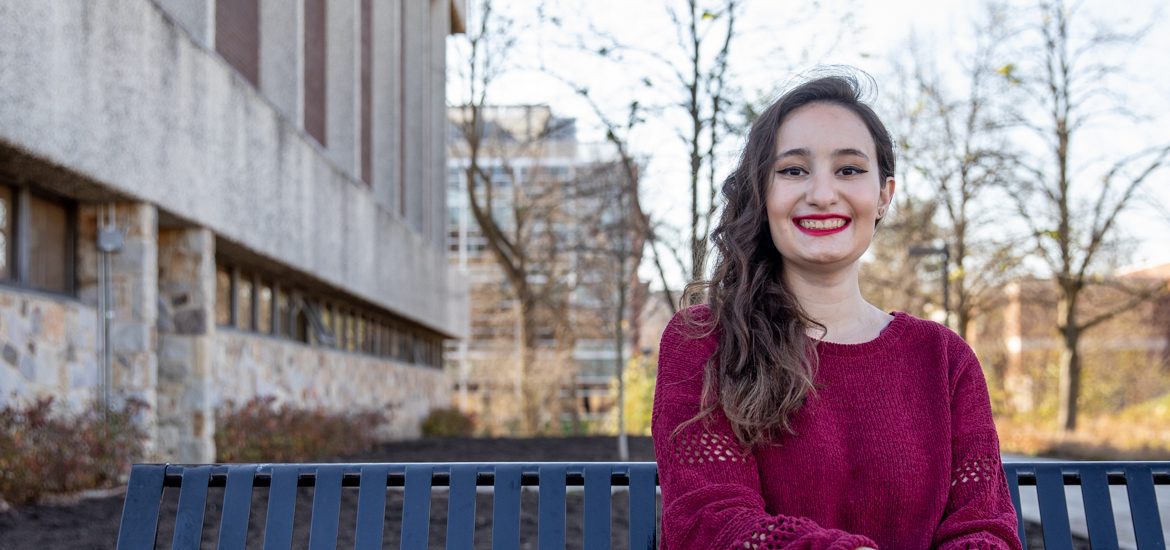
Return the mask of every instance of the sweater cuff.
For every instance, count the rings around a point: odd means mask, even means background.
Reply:
[[[751,549],[770,550],[790,547],[811,550],[854,550],[860,547],[878,548],[877,544],[866,536],[850,534],[840,530],[823,528],[812,520],[802,517],[780,516],[752,517],[745,515],[731,529],[733,539],[721,541],[720,547],[732,549]]]
[[[979,533],[966,536],[956,540],[946,542],[938,546],[938,550],[1012,550],[1016,547],[1002,540],[991,535]]]
[[[849,535],[835,543],[828,548],[831,550],[855,550],[860,547],[868,547],[880,550],[877,544],[869,538],[858,535]]]

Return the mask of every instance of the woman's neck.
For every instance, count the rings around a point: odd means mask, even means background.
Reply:
[[[821,273],[809,274],[795,270],[785,270],[785,281],[806,314],[826,328],[823,334],[818,330],[810,334],[813,338],[842,344],[861,343],[874,339],[888,323],[891,317],[865,300],[860,291],[856,263],[851,269],[828,275]]]

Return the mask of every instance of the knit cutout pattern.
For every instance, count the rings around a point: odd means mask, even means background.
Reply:
[[[797,533],[797,529],[800,525],[800,520],[794,519],[780,522],[774,519],[768,519],[761,522],[739,546],[744,549],[763,550],[776,550],[782,548],[784,544],[791,541]]]
[[[962,548],[965,550],[997,550],[1003,547],[1003,543],[997,543],[992,541],[982,540],[973,540],[969,541],[964,541]]]
[[[680,434],[674,447],[675,458],[681,463],[688,464],[702,464],[722,462],[730,462],[735,463],[745,461],[745,454],[741,452],[738,444],[728,435],[705,432]]]
[[[1002,468],[999,457],[995,456],[979,456],[977,457],[968,457],[954,470],[952,478],[952,486],[982,482],[992,481],[1003,475]]]

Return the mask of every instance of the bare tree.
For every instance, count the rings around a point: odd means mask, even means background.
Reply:
[[[662,100],[657,104],[643,99],[623,102],[624,113],[610,112],[597,101],[593,90],[578,78],[566,76],[547,66],[543,69],[565,82],[581,97],[586,99],[607,132],[607,140],[616,146],[625,163],[636,164],[628,138],[634,127],[644,122],[647,114],[668,119],[671,113],[684,113],[685,119],[674,131],[687,152],[690,202],[687,243],[680,247],[667,242],[665,232],[653,224],[643,209],[637,216],[635,228],[642,231],[645,244],[649,244],[657,268],[663,281],[667,280],[666,270],[674,267],[664,262],[664,253],[672,254],[687,281],[703,276],[708,236],[717,208],[718,169],[716,163],[719,147],[729,134],[741,131],[744,125],[736,117],[744,110],[739,108],[738,90],[730,84],[731,49],[739,32],[739,19],[745,3],[741,0],[722,0],[704,5],[698,0],[666,4],[665,10],[676,36],[678,50],[664,52],[637,47],[605,30],[591,25],[588,36],[577,36],[574,50],[589,52],[614,63],[638,63],[646,69],[640,83],[647,90],[653,90]],[[560,26],[562,18],[548,17],[549,22]]]
[[[975,40],[974,50],[960,59],[958,65],[963,71],[961,79],[943,77],[926,50],[913,43],[914,65],[910,77],[915,96],[910,100],[916,119],[904,144],[903,152],[911,170],[930,186],[931,196],[938,202],[944,239],[948,297],[956,331],[967,338],[972,320],[978,311],[990,309],[1003,293],[998,290],[1009,279],[1019,262],[1016,239],[1003,231],[1005,212],[995,204],[1016,157],[1007,138],[1002,100],[1007,85],[999,75],[1000,47],[1011,35],[1006,7],[988,3],[985,18],[974,26]],[[947,82],[961,82],[957,89]],[[989,227],[997,229],[989,235]]]
[[[566,284],[565,243],[558,231],[558,220],[565,204],[561,177],[541,177],[538,167],[530,167],[528,177],[520,178],[508,160],[520,157],[538,159],[544,156],[543,148],[557,146],[550,138],[563,131],[564,121],[551,116],[548,110],[529,109],[510,120],[486,102],[493,82],[505,69],[506,52],[515,44],[513,21],[494,13],[492,0],[484,0],[479,7],[477,24],[469,29],[459,76],[467,88],[464,103],[453,110],[451,120],[454,132],[452,147],[465,162],[465,187],[469,208],[486,245],[507,281],[507,289],[514,298],[516,323],[515,336],[520,348],[516,380],[522,431],[534,434],[539,428],[544,392],[558,391],[564,375],[539,366],[536,357],[542,341],[551,340],[556,333],[556,320],[562,318]]]
[[[731,47],[737,32],[736,21],[742,6],[737,0],[724,0],[714,9],[700,9],[698,0],[687,0],[686,11],[682,17],[672,9],[667,8],[679,36],[680,45],[687,55],[686,68],[675,68],[674,73],[679,85],[686,90],[685,107],[689,124],[686,133],[679,136],[689,149],[691,209],[691,235],[690,240],[691,262],[688,281],[704,278],[709,234],[717,207],[716,149],[729,130],[728,113],[731,107],[727,80]],[[713,39],[717,48],[713,56],[704,51]]]
[[[625,430],[625,395],[624,372],[628,326],[637,314],[631,309],[630,290],[640,285],[636,270],[641,258],[641,250],[645,233],[638,225],[641,214],[636,201],[637,179],[636,172],[629,173],[628,158],[622,157],[615,161],[598,162],[580,181],[578,188],[583,198],[582,203],[593,207],[579,210],[579,225],[584,233],[578,241],[581,271],[594,275],[593,284],[584,290],[592,293],[594,302],[600,305],[600,310],[608,315],[609,333],[614,344],[615,370],[618,394],[616,401],[617,409],[618,455],[621,460],[629,460],[628,445]]]
[[[1149,179],[1168,163],[1170,147],[1166,145],[1139,151],[1113,162],[1097,182],[1075,177],[1090,165],[1074,145],[1085,132],[1089,124],[1104,114],[1127,114],[1123,99],[1106,86],[1121,75],[1122,65],[1106,58],[1107,54],[1137,44],[1144,32],[1122,33],[1105,28],[1097,20],[1092,21],[1093,32],[1085,32],[1078,22],[1080,3],[1070,6],[1061,0],[1041,2],[1031,32],[1038,40],[1036,67],[1008,64],[1000,72],[1016,86],[1025,105],[1033,111],[1019,115],[1019,119],[1045,142],[1046,155],[1021,164],[1023,176],[1012,189],[1020,215],[1030,229],[1038,255],[1052,272],[1058,291],[1058,329],[1063,347],[1060,358],[1059,406],[1058,423],[1067,432],[1076,428],[1081,372],[1080,343],[1084,332],[1152,297],[1159,289],[1152,287],[1127,288],[1129,298],[1118,302],[1116,306],[1086,318],[1081,313],[1082,292],[1087,285],[1103,278],[1098,271],[1102,260],[1116,245],[1119,216],[1133,205],[1133,199]]]

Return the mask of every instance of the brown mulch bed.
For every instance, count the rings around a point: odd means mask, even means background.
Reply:
[[[431,439],[383,444],[369,453],[321,460],[353,462],[554,461],[577,462],[617,460],[616,441],[609,437],[573,437],[567,438],[499,439]],[[117,495],[101,498],[86,498],[74,503],[20,507],[0,513],[0,550],[107,549],[115,546],[124,496]],[[384,544],[387,548],[399,548],[398,531],[401,521],[402,495],[400,491],[389,491],[387,499],[387,513]],[[566,535],[569,548],[581,548],[583,503],[579,494],[569,493],[568,497]],[[523,548],[535,547],[537,494],[526,490],[522,496],[522,514],[521,535]],[[491,548],[491,495],[482,493],[477,495],[476,548]],[[267,489],[258,487],[254,492],[248,547],[262,547],[262,530],[266,513]],[[446,494],[435,491],[431,504],[431,548],[442,548],[445,538]],[[625,515],[629,505],[626,493],[614,494],[612,536],[614,549],[627,549]],[[342,505],[338,548],[352,548],[356,491],[348,491]],[[299,530],[294,533],[294,547],[304,547],[307,540],[308,515],[311,510],[311,489],[302,488],[295,508]],[[209,489],[202,548],[214,548],[216,543],[214,524],[220,513],[218,499],[223,489]],[[636,461],[653,461],[653,448],[649,437],[630,438],[630,459]],[[179,492],[169,488],[164,496],[162,516],[173,515]],[[160,548],[170,547],[173,524],[160,523],[157,541]],[[1029,531],[1029,548],[1043,548],[1036,528]]]

